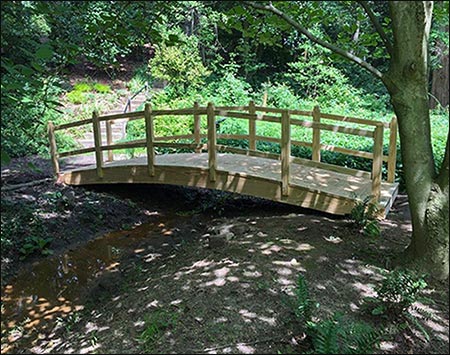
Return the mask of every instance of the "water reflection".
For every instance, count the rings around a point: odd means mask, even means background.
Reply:
[[[14,349],[15,343],[20,341],[22,349],[24,342],[31,347],[42,334],[51,329],[55,320],[63,318],[84,308],[86,292],[95,279],[104,273],[117,271],[122,257],[135,253],[137,246],[146,242],[148,238],[161,242],[161,236],[166,239],[171,237],[170,228],[167,221],[162,222],[159,216],[158,221],[141,225],[130,231],[113,232],[91,241],[82,246],[61,255],[47,258],[34,264],[27,270],[23,271],[3,289],[1,300],[1,315],[2,353],[10,352]]]

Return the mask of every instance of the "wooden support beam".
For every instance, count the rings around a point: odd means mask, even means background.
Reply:
[[[200,146],[200,142],[201,124],[200,116],[197,112],[199,109],[199,104],[196,100],[196,102],[194,102],[194,139],[197,146]],[[201,149],[199,148],[198,148],[194,150],[197,153],[201,153]]]
[[[268,93],[267,89],[264,91],[262,103],[262,107],[266,107],[267,105]]]
[[[93,127],[94,145],[95,150],[96,166],[97,175],[99,178],[103,178],[103,156],[101,148],[102,145],[101,140],[101,130],[99,118],[98,114],[94,110],[92,118]]]
[[[249,120],[249,149],[252,150],[256,150],[256,138],[255,140],[256,134],[256,120]],[[256,112],[255,106],[255,102],[250,100],[249,105],[249,114],[254,115]]]
[[[57,148],[55,134],[55,127],[52,121],[48,121],[48,136],[50,148],[50,152],[51,158],[54,174],[57,178],[58,176],[60,171],[57,153]]]
[[[288,110],[284,110],[282,113],[281,122],[282,127],[281,128],[281,176],[282,196],[289,196],[289,180],[290,174],[291,152],[291,138],[290,119],[290,115]]]
[[[391,121],[389,126],[390,130],[389,146],[388,161],[388,169],[387,182],[392,183],[395,181],[396,160],[397,150],[397,135],[398,127],[397,118],[394,116]]]
[[[110,121],[106,121],[106,131],[107,145],[109,146],[113,144],[112,122],[112,121],[108,120]],[[111,162],[112,160],[113,162],[114,158],[113,152],[112,150],[108,150],[107,156],[108,154],[108,158],[107,160]]]
[[[312,160],[318,162],[320,162],[321,158],[321,151],[320,153],[321,145],[320,130],[320,126],[315,126],[317,127],[313,127],[312,148]],[[314,106],[313,111],[313,122],[320,124],[320,110],[319,106]]]
[[[372,190],[373,202],[378,203],[380,197],[382,174],[383,148],[383,133],[384,127],[382,125],[375,127],[374,134],[373,157],[372,172]]]
[[[210,102],[207,107],[207,117],[208,139],[208,158],[209,178],[211,182],[215,182],[216,180],[217,161],[216,160],[216,138],[217,140],[216,132],[215,111],[214,104]]]
[[[151,177],[155,175],[155,161],[154,138],[154,129],[152,111],[151,105],[147,103],[145,106],[144,112],[146,131],[147,156],[147,162],[148,172]]]

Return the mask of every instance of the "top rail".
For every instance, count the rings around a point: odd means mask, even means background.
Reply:
[[[54,130],[59,130],[66,129],[79,126],[85,125],[91,123],[92,123],[92,118],[88,119],[83,120],[67,123],[54,126]]]

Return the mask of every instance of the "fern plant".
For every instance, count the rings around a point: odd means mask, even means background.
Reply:
[[[372,315],[390,314],[395,317],[397,317],[408,312],[413,303],[420,300],[428,301],[429,300],[421,296],[422,291],[428,286],[424,278],[424,275],[419,275],[409,270],[396,269],[388,274],[380,285],[375,290],[377,294],[377,298],[367,298],[366,301],[376,306],[372,311]]]
[[[374,330],[370,325],[363,323],[356,323],[343,320],[342,316],[336,313],[332,318],[313,322],[312,318],[314,310],[318,309],[319,304],[312,299],[305,277],[303,275],[299,275],[294,293],[295,295],[294,312],[297,318],[305,328],[306,335],[310,340],[312,345],[312,349],[310,353],[317,354],[371,354],[375,348],[379,345],[382,333],[378,330]]]
[[[314,351],[313,354],[372,354],[379,345],[383,333],[381,331],[374,329],[369,325],[365,323],[345,321],[341,315],[337,313],[330,318],[316,323],[312,322],[309,323],[307,333],[311,337]]]
[[[429,342],[430,339],[429,334],[420,322],[417,317],[410,312],[414,311],[422,316],[426,320],[435,318],[431,313],[421,308],[414,306],[414,303],[418,301],[429,303],[433,300],[423,296],[423,291],[427,286],[425,279],[425,275],[421,275],[409,270],[398,269],[389,273],[382,282],[376,289],[377,297],[369,297],[365,299],[364,307],[370,311],[374,315],[393,320],[399,325],[395,329],[400,327],[407,328],[415,328],[419,330]]]
[[[353,208],[351,212],[351,219],[365,236],[374,237],[378,237],[381,233],[377,216],[379,212],[378,208],[375,203],[371,202],[373,197],[374,196],[368,196],[363,200],[358,200]]]
[[[294,291],[296,298],[294,312],[297,318],[304,322],[310,321],[312,316],[313,309],[318,307],[318,304],[311,299],[307,283],[305,278],[302,274],[298,276],[296,289]]]

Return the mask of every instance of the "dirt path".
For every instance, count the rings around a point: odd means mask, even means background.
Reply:
[[[73,213],[73,222],[84,223],[75,206],[88,206],[91,197],[100,199],[97,208],[108,217],[96,223],[96,230],[73,239],[87,240],[105,229],[118,229],[124,218],[136,215],[137,210],[153,224],[143,224],[135,231],[146,236],[130,247],[123,247],[112,262],[104,266],[104,271],[84,288],[84,296],[77,300],[79,307],[62,317],[50,327],[17,328],[4,331],[2,325],[2,351],[45,353],[301,353],[310,348],[302,340],[302,327],[293,315],[294,291],[299,275],[303,275],[308,283],[312,298],[320,305],[313,314],[315,319],[325,319],[339,311],[347,322],[364,321],[376,327],[378,322],[361,309],[364,297],[373,294],[373,288],[382,281],[384,271],[392,267],[392,260],[408,243],[410,224],[406,199],[400,196],[388,218],[382,224],[382,236],[378,238],[362,237],[348,220],[314,212],[255,199],[208,191],[162,186],[110,186],[91,190],[56,187],[64,195],[70,192],[75,194],[76,203],[70,208],[59,210]],[[433,315],[433,319],[418,319],[431,338],[428,343],[421,332],[407,330],[383,341],[380,353],[444,353],[448,348],[448,283],[430,285],[427,296],[435,301],[425,306]],[[22,192],[14,197],[24,204],[27,196],[45,196],[45,190],[56,188],[48,185],[41,189]],[[155,213],[169,218],[161,220],[150,217]],[[107,209],[114,200],[117,204],[109,213]]]

